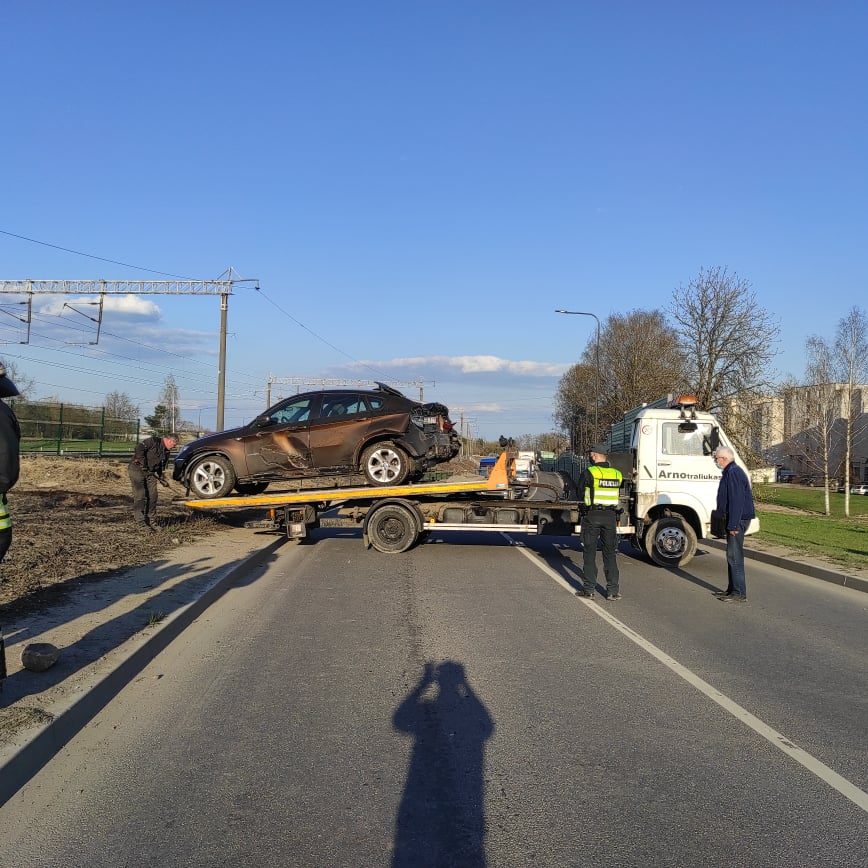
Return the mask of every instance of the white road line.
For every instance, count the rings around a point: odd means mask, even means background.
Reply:
[[[805,751],[798,747],[784,735],[765,723],[620,621],[604,608],[590,599],[578,597],[588,608],[687,682],[779,749],[844,796],[864,811],[868,812],[868,794]],[[575,589],[534,553],[504,533],[511,544],[537,567],[576,597]]]

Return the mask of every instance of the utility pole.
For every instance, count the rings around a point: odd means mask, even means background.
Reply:
[[[216,427],[218,432],[224,430],[225,388],[226,370],[226,352],[228,305],[228,292],[223,292],[220,298],[220,322],[217,401],[216,420]]]

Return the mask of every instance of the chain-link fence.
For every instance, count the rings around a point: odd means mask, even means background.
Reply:
[[[141,433],[141,418],[121,419],[109,415],[104,407],[90,407],[65,403],[33,402],[18,400],[10,400],[21,427],[21,452],[59,455],[110,456],[124,457],[132,455]]]

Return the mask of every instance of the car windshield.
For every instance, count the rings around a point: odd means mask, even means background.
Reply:
[[[667,455],[704,456],[712,455],[713,450],[711,441],[712,425],[708,423],[688,424],[674,423],[664,423],[662,427],[662,453]]]

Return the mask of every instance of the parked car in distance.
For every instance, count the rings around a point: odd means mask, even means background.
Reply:
[[[868,495],[868,484],[858,484],[850,487],[850,493],[858,495]]]
[[[233,490],[245,495],[262,493],[270,482],[312,477],[362,473],[371,486],[397,485],[420,478],[430,466],[452,459],[461,446],[445,405],[437,403],[422,403],[411,400],[393,388],[378,382],[376,390],[342,389],[312,391],[284,399],[242,427],[202,437],[184,446],[174,459],[173,479],[183,482],[194,496],[205,499],[227,496]]]

